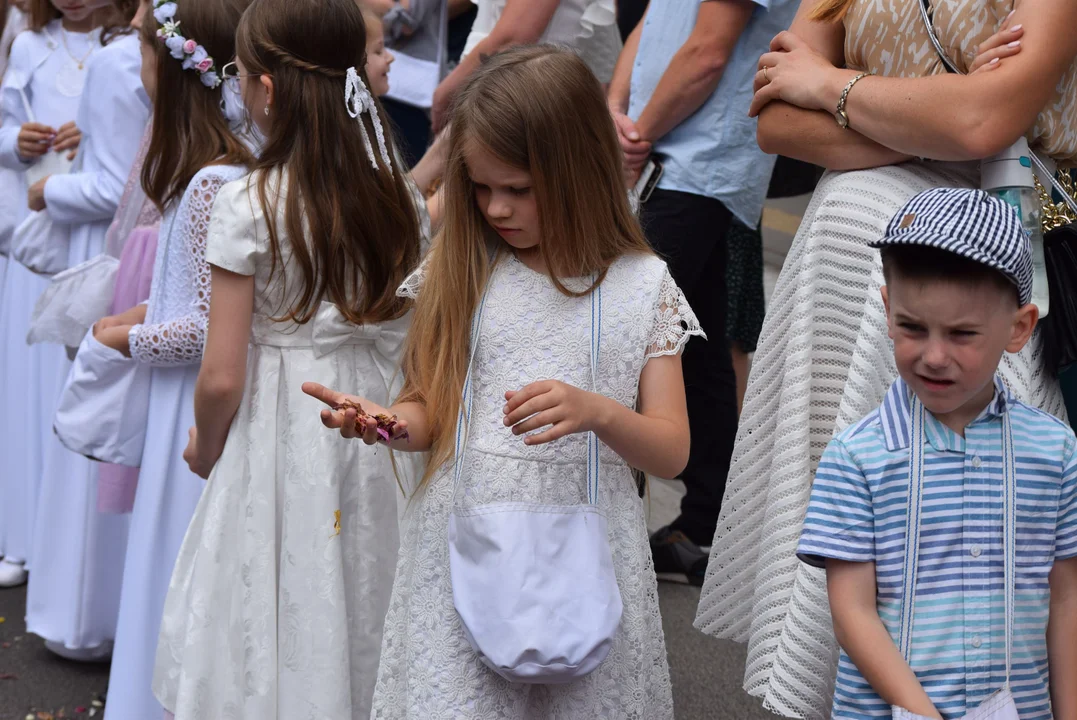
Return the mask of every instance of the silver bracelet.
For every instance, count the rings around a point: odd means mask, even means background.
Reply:
[[[849,94],[854,85],[862,79],[875,73],[862,72],[851,79],[846,85],[842,92],[836,108],[835,114],[838,125],[843,129],[848,129],[849,125],[849,119],[846,110],[846,103]]]

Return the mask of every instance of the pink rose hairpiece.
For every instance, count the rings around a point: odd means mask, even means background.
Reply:
[[[177,3],[171,0],[154,0],[154,18],[160,25],[156,34],[169,50],[172,57],[182,61],[184,70],[192,69],[199,73],[202,84],[210,88],[216,88],[223,82],[214,60],[203,47],[194,40],[186,38],[179,32],[180,22],[174,20],[177,9]]]

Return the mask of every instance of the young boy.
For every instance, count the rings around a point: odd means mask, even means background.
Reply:
[[[1010,713],[984,716],[1025,720],[1077,720],[1077,450],[1073,432],[1060,421],[1013,398],[996,373],[1003,352],[1017,353],[1029,341],[1039,314],[1031,303],[1032,263],[1029,242],[1009,205],[980,191],[936,188],[914,197],[891,221],[879,246],[887,285],[882,290],[899,376],[878,410],[838,435],[826,449],[817,471],[798,551],[801,560],[825,569],[836,637],[841,647],[833,709],[833,718],[899,717],[958,718],[1007,704]],[[1007,628],[1012,626],[1012,641],[1007,652]],[[1014,704],[1001,691],[1008,685]]]

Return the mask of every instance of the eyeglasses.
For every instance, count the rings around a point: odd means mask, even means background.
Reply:
[[[237,62],[233,61],[224,65],[221,71],[221,75],[223,79],[232,80],[244,77],[252,77],[258,75],[254,73],[239,73]]]

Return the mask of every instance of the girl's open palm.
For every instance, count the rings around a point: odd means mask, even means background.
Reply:
[[[378,443],[386,444],[385,439],[378,434],[376,421],[373,417],[380,414],[391,415],[388,410],[361,397],[345,394],[325,387],[317,383],[308,382],[301,385],[304,393],[325,403],[329,408],[321,410],[320,417],[324,427],[339,430],[341,435],[346,438],[361,438],[368,446]],[[394,430],[394,436],[391,440],[403,437],[407,434],[407,422],[399,419]],[[360,416],[355,408],[347,405],[357,405],[362,407],[364,422],[360,422]]]
[[[592,431],[597,427],[604,397],[556,380],[546,380],[530,384],[518,391],[505,392],[507,403],[504,408],[504,425],[511,427],[514,435],[525,434],[546,426],[552,426],[548,430],[524,439],[526,446],[547,443],[570,434]]]

